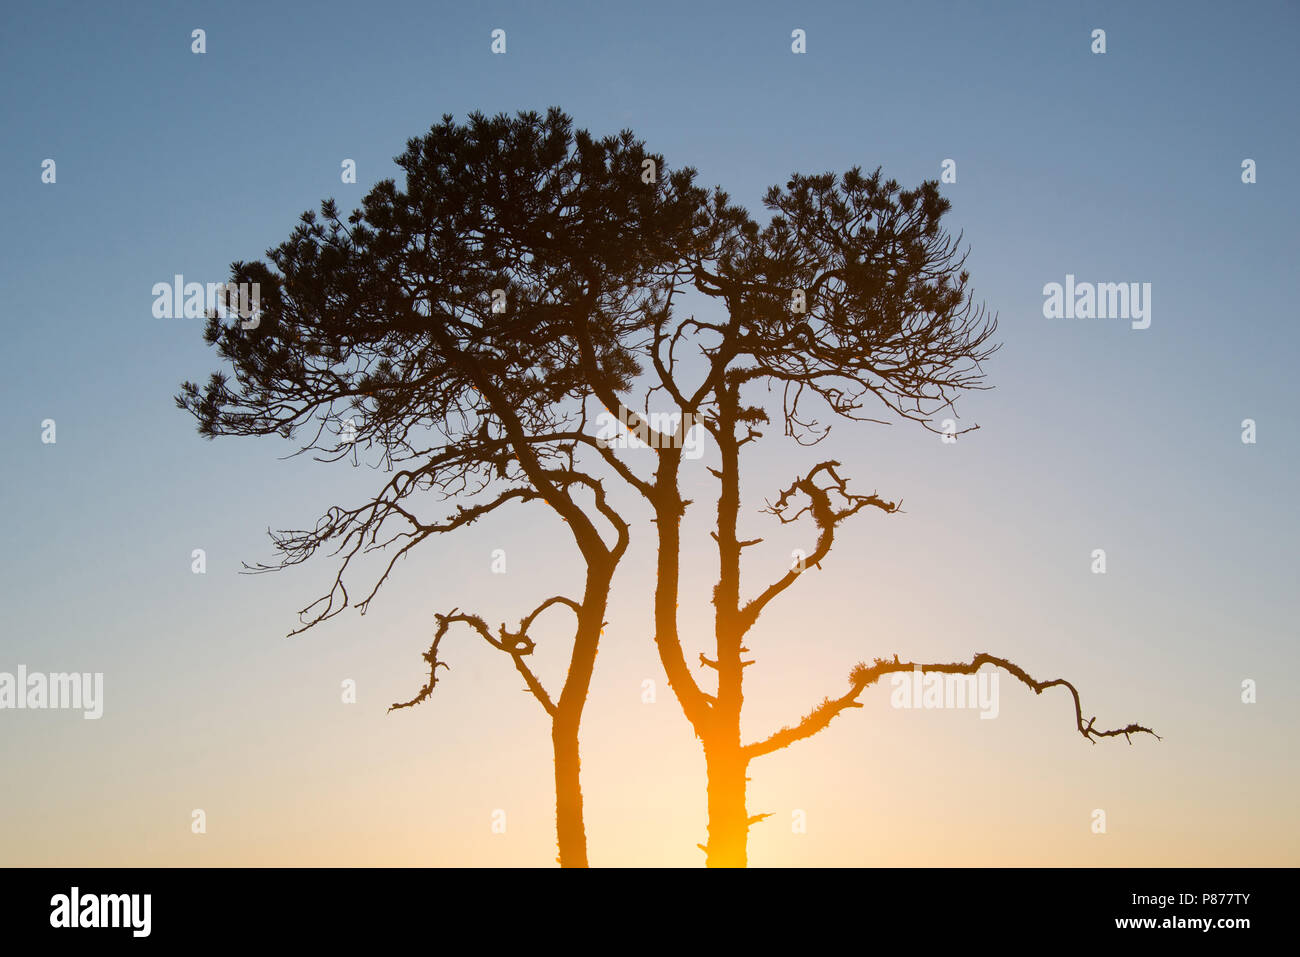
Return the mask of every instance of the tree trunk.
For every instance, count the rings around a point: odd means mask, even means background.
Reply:
[[[552,736],[555,766],[558,861],[562,867],[588,867],[580,776],[579,731],[583,710],[592,678],[597,650],[602,630],[614,564],[589,559],[588,574],[565,685],[555,705],[552,721]]]
[[[578,721],[558,715],[553,721],[552,730],[555,770],[558,861],[561,867],[587,867],[588,863],[583,811],[583,802],[580,784],[580,763],[578,733]]]
[[[740,567],[741,547],[737,532],[740,502],[739,481],[739,443],[734,432],[739,413],[737,391],[733,388],[720,392],[718,441],[721,460],[717,534],[719,557],[719,579],[714,594],[718,684],[710,731],[704,738],[708,776],[709,835],[706,864],[711,867],[744,867],[747,863],[746,777],[747,763],[741,751],[740,717],[743,705],[743,624],[740,618]]]
[[[746,806],[747,763],[741,755],[738,745],[724,744],[711,747],[706,744],[706,762],[708,778],[708,844],[706,850],[706,863],[708,867],[747,867],[747,845],[748,817]]]

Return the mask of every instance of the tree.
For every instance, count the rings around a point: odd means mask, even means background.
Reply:
[[[708,775],[708,864],[744,865],[749,826],[745,775],[752,761],[820,731],[885,674],[913,669],[967,675],[986,665],[999,666],[1038,692],[1060,685],[1074,694],[1077,728],[1087,739],[1154,732],[1135,724],[1105,732],[1084,721],[1077,691],[1063,679],[1039,683],[1010,661],[980,653],[968,663],[915,664],[881,659],[852,669],[848,693],[824,701],[794,726],[744,744],[741,732],[746,639],[765,608],[799,580],[798,566],[743,601],[740,555],[762,540],[740,538],[741,453],[775,416],[793,440],[814,446],[830,434],[814,417],[819,406],[841,421],[872,421],[867,403],[928,428],[962,391],[981,388],[996,322],[973,299],[959,246],[939,225],[949,206],[932,181],[910,191],[862,171],[795,177],[764,197],[773,217],[762,228],[721,190],[701,190],[690,167],[672,171],[629,132],[597,141],[556,110],[440,123],[398,157],[406,188],[381,181],[344,223],[329,199],[262,262],[232,264],[233,283],[257,283],[262,310],[257,322],[209,320],[206,335],[235,376],[215,373],[204,388],[187,381],[176,398],[205,434],[297,436],[325,462],[366,455],[392,474],[376,495],[356,508],[331,507],[312,530],[276,532],[277,564],[251,566],[256,572],[300,564],[331,543],[343,558],[329,593],[303,610],[303,632],[349,607],[344,580],[354,559],[378,551],[390,557],[359,607],[363,613],[400,558],[426,539],[464,527],[507,505],[544,503],[565,523],[582,559],[582,596],[550,596],[495,634],[483,616],[454,609],[437,615],[425,685],[401,709],[428,700],[446,666],[441,641],[459,624],[508,657],[552,722],[560,864],[586,865],[578,736],[615,571],[631,540],[631,525],[616,506],[623,495],[646,502],[657,530],[653,638],[670,685],[704,750]],[[716,442],[718,580],[714,592],[714,655],[698,657],[716,676],[716,690],[706,692],[691,672],[678,627],[685,440],[697,425]],[[900,503],[850,491],[839,463],[828,457],[780,491],[767,510],[784,524],[811,518],[819,537],[805,564],[820,567],[845,520],[867,509],[895,513]],[[563,607],[577,618],[564,686],[553,697],[528,662],[537,645],[528,632],[542,613]],[[654,473],[643,476],[608,433],[597,407],[653,452]],[[682,314],[678,294],[691,291],[714,301],[723,318]],[[430,497],[458,503],[442,521],[422,518],[418,508]]]
[[[895,514],[901,502],[852,492],[837,460],[825,459],[779,492],[766,510],[784,524],[810,518],[817,532],[816,546],[806,558],[747,600],[742,598],[741,553],[763,539],[742,539],[739,534],[741,449],[764,436],[759,427],[779,416],[786,435],[803,444],[819,444],[830,432],[806,411],[810,400],[841,420],[882,422],[867,415],[867,402],[934,431],[935,416],[966,390],[985,388],[982,363],[993,354],[996,320],[972,300],[960,245],[939,224],[950,205],[932,180],[911,191],[856,168],[839,175],[794,176],[784,189],[773,187],[763,201],[773,215],[763,229],[721,194],[715,195],[713,258],[695,252],[685,257],[670,283],[669,303],[679,283],[720,302],[726,316],[722,321],[672,320],[670,309],[661,310],[655,346],[666,345],[666,358],[654,355],[661,386],[684,413],[701,420],[718,445],[716,543],[720,570],[713,594],[715,655],[699,655],[700,665],[716,673],[715,691],[705,691],[690,672],[677,625],[681,519],[688,505],[677,482],[681,456],[663,450],[655,487],[649,492],[659,530],[659,575],[656,597],[656,645],[675,694],[704,749],[708,778],[708,844],[701,845],[710,866],[744,866],[749,827],[769,815],[750,815],[745,805],[749,763],[819,732],[886,674],[906,671],[972,675],[985,664],[1001,668],[1038,693],[1061,685],[1073,695],[1076,728],[1087,740],[1154,732],[1138,724],[1100,731],[1092,717],[1085,722],[1077,689],[1067,680],[1037,681],[1009,660],[981,653],[964,663],[920,663],[879,658],[851,669],[847,693],[825,699],[797,723],[745,744],[741,735],[744,669],[755,662],[744,642],[765,608],[826,558],[844,521],[868,508]],[[694,391],[676,380],[673,348],[694,341],[707,366]],[[782,399],[773,414],[751,395],[776,391]]]
[[[491,630],[483,617],[456,609],[437,615],[425,686],[399,709],[428,700],[446,664],[441,643],[451,626],[462,623],[507,656],[552,722],[559,858],[563,867],[587,865],[580,782],[579,729],[605,616],[612,576],[629,543],[629,527],[605,494],[610,474],[639,483],[593,422],[588,370],[598,366],[602,382],[621,388],[640,374],[637,344],[647,328],[665,268],[708,241],[707,193],[694,185],[692,169],[672,171],[629,132],[597,140],[557,109],[514,117],[473,115],[461,126],[447,116],[396,158],[406,185],[382,180],[344,223],[332,198],[304,215],[288,239],[267,252],[268,261],[232,263],[232,285],[257,284],[257,319],[210,315],[205,334],[231,372],[214,372],[205,387],[183,382],[176,403],[195,417],[201,435],[277,435],[304,440],[299,450],[327,462],[365,458],[391,475],[374,496],[356,507],[333,506],[312,529],[274,532],[277,562],[245,567],[264,572],[302,563],[329,544],[342,559],[330,592],[301,611],[298,634],[346,610],[351,564],[375,551],[388,557],[368,594],[355,604],[363,614],[399,559],[425,541],[471,524],[507,505],[544,505],[565,523],[582,559],[582,597],[550,596],[521,617],[519,628]],[[528,631],[541,613],[567,607],[577,618],[564,686],[553,697],[528,663],[536,646]],[[420,510],[427,499],[456,501],[454,512],[439,520]]]

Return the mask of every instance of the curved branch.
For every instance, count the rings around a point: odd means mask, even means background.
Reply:
[[[438,658],[439,644],[453,623],[463,623],[469,625],[491,646],[511,656],[516,668],[524,679],[529,690],[551,717],[556,716],[556,706],[536,676],[523,660],[524,656],[532,654],[536,644],[527,634],[527,630],[540,614],[552,605],[563,604],[580,615],[581,604],[564,596],[554,596],[547,599],[522,619],[518,631],[511,632],[502,624],[495,638],[484,619],[476,615],[460,613],[455,608],[449,613],[436,615],[438,626],[429,650],[422,655],[429,666],[429,679],[415,697],[405,702],[393,703],[388,711],[411,707],[428,699],[437,683],[437,669],[441,667],[450,670],[449,666]]]
[[[847,490],[847,479],[841,478],[836,470],[840,464],[835,461],[826,461],[815,466],[805,477],[798,479],[787,489],[783,491],[775,504],[764,510],[776,516],[782,524],[792,523],[807,513],[811,514],[819,531],[817,543],[812,553],[805,558],[806,565],[817,566],[826,556],[832,547],[836,526],[865,507],[877,507],[888,514],[899,511],[902,503],[886,501],[874,493],[867,495],[850,494]],[[803,572],[803,568],[793,568],[740,609],[739,618],[743,634],[753,626],[765,606],[793,583]],[[803,492],[810,504],[789,517],[785,511],[796,492]],[[825,489],[813,480],[823,471],[830,477],[832,484]],[[836,508],[830,496],[834,491],[846,502],[844,507]]]
[[[1070,681],[1060,678],[1039,682],[1012,661],[979,652],[969,663],[925,664],[899,661],[897,655],[892,661],[877,658],[871,666],[861,662],[850,672],[850,691],[837,699],[827,698],[793,728],[784,728],[765,739],[745,746],[741,752],[749,759],[773,752],[819,732],[845,709],[863,707],[857,699],[864,690],[885,675],[916,670],[952,674],[975,674],[983,664],[991,664],[1004,670],[1039,694],[1050,687],[1063,686],[1070,691],[1074,701],[1077,731],[1094,745],[1097,739],[1122,735],[1131,743],[1131,734],[1148,733],[1160,740],[1160,736],[1148,727],[1132,723],[1120,728],[1102,731],[1094,728],[1095,716],[1084,722],[1079,692]]]

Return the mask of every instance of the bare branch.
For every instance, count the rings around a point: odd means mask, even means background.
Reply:
[[[562,596],[554,596],[547,599],[522,619],[518,630],[510,631],[502,623],[496,638],[480,616],[459,612],[455,608],[449,613],[436,615],[438,626],[429,650],[422,655],[429,666],[429,679],[415,697],[405,702],[391,704],[389,710],[411,707],[428,699],[437,683],[437,668],[450,668],[438,656],[439,644],[453,623],[463,623],[468,625],[493,647],[511,656],[515,667],[524,678],[528,689],[552,718],[556,713],[556,706],[538,679],[523,659],[535,650],[535,643],[527,633],[529,627],[542,612],[554,605],[564,605],[580,615],[582,606],[575,600]]]
[[[898,512],[902,503],[886,501],[876,494],[860,495],[847,492],[847,481],[836,472],[840,462],[826,461],[817,465],[805,476],[783,491],[775,503],[764,510],[776,516],[782,524],[789,524],[810,513],[820,533],[815,548],[805,559],[806,565],[817,566],[832,548],[836,526],[865,507],[875,507],[887,513]],[[779,579],[739,610],[739,622],[743,633],[753,626],[765,606],[801,576],[803,568],[791,568]],[[791,515],[787,511],[793,498],[800,491],[809,500],[806,506]],[[822,472],[831,479],[830,485],[822,488],[815,480]],[[845,503],[837,508],[831,497],[833,492]]]
[[[1095,717],[1084,720],[1078,691],[1070,681],[1060,678],[1041,682],[1034,679],[1019,666],[1005,659],[979,652],[969,663],[925,664],[902,662],[895,656],[893,662],[877,658],[871,666],[861,662],[850,672],[850,691],[836,699],[827,698],[792,728],[784,728],[764,739],[744,746],[743,753],[749,759],[773,752],[822,731],[837,716],[846,709],[862,707],[857,699],[865,689],[885,675],[918,669],[924,672],[955,674],[975,674],[982,665],[989,664],[1002,669],[1039,694],[1051,687],[1062,686],[1068,689],[1073,697],[1077,729],[1084,738],[1094,743],[1101,738],[1123,736],[1132,744],[1132,734],[1145,733],[1161,739],[1152,729],[1135,723],[1111,730],[1100,731],[1094,727]]]

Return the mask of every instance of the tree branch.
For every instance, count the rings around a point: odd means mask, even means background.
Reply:
[[[782,492],[776,503],[764,510],[776,516],[782,524],[792,523],[807,513],[811,514],[819,531],[816,547],[805,559],[806,565],[816,566],[829,552],[833,543],[835,529],[841,522],[867,507],[876,507],[887,513],[897,512],[902,503],[886,501],[874,493],[865,496],[847,492],[847,479],[841,478],[836,470],[840,463],[828,460],[815,466],[809,473]],[[804,571],[799,568],[792,568],[738,611],[743,634],[753,626],[765,606],[793,583]],[[791,498],[800,491],[809,499],[809,504],[792,515],[786,514]],[[823,471],[831,480],[830,487],[822,488],[814,480]],[[830,497],[833,491],[845,501],[844,506],[837,508]]]
[[[581,605],[572,599],[562,596],[554,596],[547,599],[522,619],[518,630],[511,632],[503,623],[499,629],[498,637],[494,637],[485,621],[480,616],[458,612],[455,608],[449,613],[436,615],[438,626],[429,650],[422,655],[429,666],[429,679],[415,697],[405,702],[391,704],[389,711],[411,707],[428,699],[437,683],[437,668],[450,668],[438,658],[439,644],[453,623],[467,623],[491,646],[511,656],[516,668],[524,678],[528,689],[553,718],[556,714],[556,706],[535,675],[522,659],[534,651],[535,643],[527,634],[527,630],[540,614],[552,605],[563,604],[580,615]]]
[[[1076,716],[1076,728],[1083,737],[1095,744],[1097,739],[1122,735],[1131,743],[1131,735],[1139,733],[1150,734],[1160,740],[1160,736],[1148,727],[1132,723],[1120,728],[1102,731],[1095,729],[1095,716],[1084,722],[1079,692],[1072,683],[1062,678],[1039,682],[1011,661],[979,652],[969,663],[925,664],[899,661],[897,655],[892,661],[877,658],[871,666],[861,662],[850,672],[850,691],[837,699],[827,698],[793,728],[784,728],[765,739],[743,746],[743,754],[749,759],[773,752],[819,732],[844,710],[862,706],[857,699],[865,689],[887,674],[914,671],[954,674],[974,674],[986,663],[1004,670],[1039,694],[1051,687],[1062,686],[1068,689],[1073,697]]]

